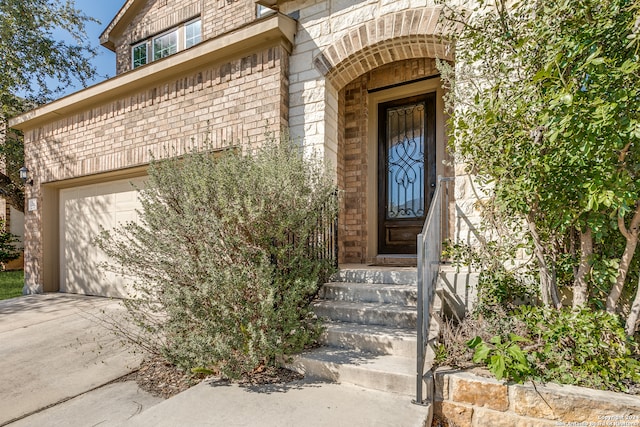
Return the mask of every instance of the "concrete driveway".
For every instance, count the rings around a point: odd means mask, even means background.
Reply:
[[[129,373],[138,367],[141,356],[133,354],[99,321],[107,316],[116,316],[123,311],[117,300],[65,294],[46,294],[20,297],[0,302],[0,426],[25,417],[46,408],[82,395]]]

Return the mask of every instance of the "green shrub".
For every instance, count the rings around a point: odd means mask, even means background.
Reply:
[[[633,340],[625,334],[624,328],[618,317],[601,310],[579,309],[565,309],[560,311],[548,308],[522,306],[515,312],[515,316],[521,320],[528,326],[531,340],[538,344],[530,352],[529,358],[536,367],[536,378],[544,382],[550,381],[566,384],[571,384],[615,391],[625,391],[630,384],[640,382],[640,368],[638,346]]]
[[[135,278],[134,293],[125,303],[130,316],[140,328],[139,335],[129,334],[137,344],[150,351],[160,353],[171,362],[186,370],[218,370],[232,379],[250,373],[260,366],[273,363],[278,356],[299,352],[317,338],[320,327],[309,306],[321,283],[333,270],[333,262],[316,256],[319,222],[333,221],[337,211],[336,195],[332,182],[318,162],[303,158],[299,149],[288,142],[269,139],[249,156],[232,149],[221,153],[194,152],[180,159],[173,158],[151,163],[148,183],[140,194],[142,207],[138,223],[129,223],[111,233],[105,231],[97,240],[100,247],[115,261],[110,267]]]
[[[19,242],[18,237],[7,231],[6,230],[6,224],[4,220],[0,219],[0,263],[4,264],[9,261],[17,259],[20,255],[20,250],[16,249],[16,244]]]
[[[619,317],[601,310],[581,309],[556,309],[523,305],[506,314],[498,305],[494,316],[487,316],[476,311],[455,325],[450,322],[443,322],[443,344],[438,350],[438,364],[464,368],[479,364],[484,366],[499,379],[506,379],[521,382],[527,380],[575,385],[605,390],[629,392],[637,389],[640,381],[640,357],[639,346],[632,338],[627,336]]]
[[[485,364],[491,373],[495,375],[498,380],[502,380],[503,378],[510,379],[521,383],[532,374],[532,368],[519,344],[527,342],[528,340],[510,332],[505,338],[499,335],[492,337],[488,343],[477,337],[467,342],[467,346],[474,350],[473,361],[476,363],[481,363]]]

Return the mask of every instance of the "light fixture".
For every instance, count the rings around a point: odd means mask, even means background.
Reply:
[[[23,183],[24,184],[28,184],[32,186],[33,184],[33,179],[29,179],[29,169],[25,166],[24,166],[19,169],[19,176]]]

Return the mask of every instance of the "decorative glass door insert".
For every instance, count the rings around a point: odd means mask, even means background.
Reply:
[[[416,237],[425,221],[431,194],[431,187],[435,182],[435,94],[428,94],[422,96],[404,99],[381,104],[379,114],[379,253],[396,253],[401,254],[416,253]]]

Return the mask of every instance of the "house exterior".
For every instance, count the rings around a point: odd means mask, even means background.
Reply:
[[[454,60],[438,21],[441,9],[430,0],[127,0],[101,36],[102,45],[116,52],[117,76],[12,119],[9,125],[24,132],[26,165],[34,181],[26,190],[25,241],[25,293],[60,291],[115,296],[123,294],[118,278],[101,273],[96,267],[103,257],[90,241],[101,225],[108,228],[121,221],[135,219],[138,203],[130,182],[142,184],[150,159],[170,152],[178,155],[209,141],[216,147],[259,142],[266,131],[288,130],[293,138],[321,155],[330,166],[344,195],[339,218],[339,263],[370,263],[405,262],[415,255],[415,237],[423,224],[438,175],[456,176],[457,217],[450,230],[458,238],[468,238],[476,211],[467,199],[469,183],[461,165],[454,165],[446,152],[445,113],[436,59]]]

